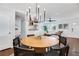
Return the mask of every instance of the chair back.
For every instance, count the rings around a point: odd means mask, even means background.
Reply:
[[[15,37],[17,38],[13,39],[13,46],[20,46],[20,41],[19,37]]]
[[[59,46],[61,42],[63,45],[67,45],[67,38],[65,37],[59,36]]]
[[[51,36],[51,34],[44,34],[44,36]]]
[[[27,49],[20,47],[18,47],[14,46],[14,55],[17,56],[33,56],[34,54],[34,50],[33,49],[29,49],[25,48]]]
[[[27,36],[27,37],[34,36],[34,34],[30,34],[28,35]]]

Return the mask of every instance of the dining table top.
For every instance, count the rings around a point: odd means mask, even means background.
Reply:
[[[35,37],[37,36],[26,37],[26,36],[22,38],[21,43],[24,45],[36,48],[45,48],[53,46],[59,43],[58,37],[53,36],[47,37],[49,36],[39,36]]]

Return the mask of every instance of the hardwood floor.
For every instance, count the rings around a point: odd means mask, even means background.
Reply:
[[[70,47],[69,54],[69,56],[79,56],[79,38],[67,38],[68,43]],[[13,49],[11,48],[10,48],[0,51],[0,56],[10,56],[12,54],[13,54]],[[12,56],[13,56],[13,55],[12,55]]]
[[[13,49],[11,48],[7,48],[9,49],[1,50],[0,52],[0,56],[8,56],[12,54],[13,53]]]

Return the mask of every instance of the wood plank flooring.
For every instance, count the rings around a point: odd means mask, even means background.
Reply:
[[[9,49],[1,50],[0,52],[0,56],[8,56],[12,54],[13,53],[13,49],[11,48],[7,48]]]

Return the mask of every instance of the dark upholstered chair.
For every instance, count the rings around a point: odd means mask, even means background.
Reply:
[[[31,49],[25,48],[27,49],[20,47],[14,46],[14,56],[31,56],[35,55],[35,53],[33,49]]]
[[[69,45],[67,45],[67,38],[65,37],[59,36],[59,44],[51,47],[50,50],[54,49],[53,50],[61,53],[59,54],[62,55],[65,53],[64,51],[66,50],[67,51],[66,56],[68,55],[69,49]]]
[[[69,46],[67,45],[63,47],[58,49],[54,49],[50,48],[50,51],[46,54],[49,56],[68,56],[69,50]]]
[[[59,44],[52,47],[52,48],[56,49],[61,48],[62,48],[62,47],[67,45],[67,38],[65,37],[59,36]],[[57,48],[55,48],[55,47],[56,47]]]
[[[15,39],[13,39],[13,48],[14,48],[14,55],[18,56],[17,55],[27,55],[28,54],[29,55],[29,53],[31,53],[32,50],[34,52],[34,49],[31,49],[28,46],[23,45],[20,43],[20,38],[18,37],[15,38]],[[28,52],[27,51],[28,51]],[[27,52],[27,53],[26,53]]]
[[[13,46],[16,46],[24,48],[28,48],[30,47],[22,44],[21,44],[20,40],[22,40],[18,37],[17,36],[14,40],[13,38]]]

